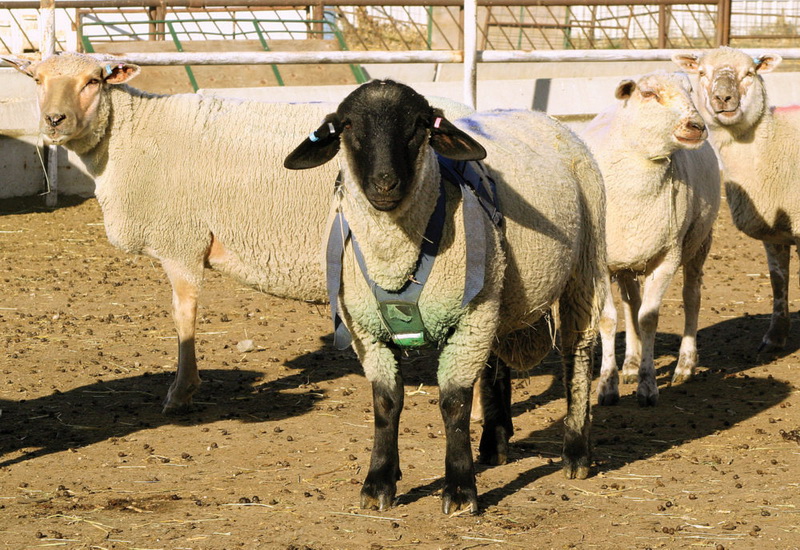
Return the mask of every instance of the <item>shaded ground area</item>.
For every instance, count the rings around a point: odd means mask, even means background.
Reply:
[[[632,385],[624,385],[620,406],[594,409],[595,474],[585,481],[566,481],[558,470],[564,406],[556,357],[514,383],[515,434],[510,465],[478,470],[481,515],[445,517],[439,511],[445,445],[431,360],[415,355],[405,362],[406,406],[401,423],[400,449],[403,473],[397,506],[384,514],[356,507],[371,451],[371,392],[353,355],[330,348],[327,308],[265,296],[210,272],[200,307],[198,347],[203,379],[195,410],[180,419],[161,416],[160,404],[174,371],[177,347],[169,311],[169,288],[159,266],[147,258],[124,255],[107,243],[97,202],[64,199],[53,213],[39,208],[40,200],[0,202],[0,548],[151,549],[200,549],[563,548],[800,548],[800,395],[800,335],[795,327],[790,349],[778,355],[756,355],[770,312],[770,288],[761,246],[734,231],[727,212],[722,212],[707,270],[699,342],[703,368],[695,382],[668,388],[683,322],[677,280],[662,311],[656,356],[662,400],[656,409],[639,409]],[[254,339],[256,351],[241,354],[235,345],[244,339]],[[793,276],[792,297],[800,296]]]

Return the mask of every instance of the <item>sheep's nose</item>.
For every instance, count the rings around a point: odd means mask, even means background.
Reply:
[[[718,94],[713,97],[718,101],[723,103],[727,103],[731,101],[732,97],[731,95],[722,95]]]
[[[52,113],[47,115],[46,113],[45,118],[47,122],[50,126],[55,128],[62,122],[66,119],[66,115],[58,113]]]
[[[706,130],[705,129],[705,125],[703,122],[697,121],[690,121],[686,124],[688,129],[697,131],[701,133]]]
[[[395,188],[399,184],[399,180],[390,173],[385,172],[377,175],[373,180],[373,184],[378,191],[382,193],[386,193],[390,191]]]

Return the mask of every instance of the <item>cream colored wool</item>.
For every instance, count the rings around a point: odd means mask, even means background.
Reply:
[[[335,105],[322,103],[276,104],[242,101],[189,94],[162,96],[145,93],[123,84],[138,73],[138,67],[111,60],[108,65],[82,54],[64,53],[32,65],[12,60],[22,71],[38,79],[39,102],[54,113],[78,104],[73,117],[61,125],[86,126],[62,144],[79,153],[94,178],[109,241],[127,252],[149,255],[161,261],[173,287],[173,311],[179,339],[178,373],[165,399],[165,411],[179,410],[188,405],[200,383],[194,351],[195,315],[204,267],[213,267],[261,290],[282,297],[322,302],[327,300],[322,254],[337,168],[334,164],[300,172],[286,170],[281,163],[295,142],[312,130]],[[450,112],[467,113],[472,109],[448,100],[434,100]],[[58,139],[46,119],[43,112],[41,126],[44,134]]]
[[[766,87],[761,75],[775,69],[781,62],[781,56],[767,53],[753,57],[735,49],[722,47],[702,54],[684,53],[674,55],[673,60],[687,72],[698,75],[697,98],[698,107],[709,128],[709,139],[717,153],[722,167],[726,197],[735,226],[749,236],[764,242],[773,293],[773,311],[770,326],[761,343],[761,348],[778,349],[785,347],[790,327],[788,285],[791,246],[800,244],[800,195],[797,176],[800,171],[800,107],[770,108]],[[714,86],[720,75],[732,78],[738,101],[735,109],[717,113],[713,107]]]
[[[464,388],[474,383],[491,350],[496,352],[512,367],[524,370],[536,365],[552,346],[552,333],[540,320],[567,295],[571,331],[585,331],[585,345],[590,347],[605,294],[604,201],[604,194],[597,166],[583,144],[568,129],[545,115],[526,111],[494,111],[474,115],[454,122],[488,149],[487,165],[498,186],[499,203],[505,217],[502,246],[499,232],[488,224],[485,288],[465,310],[459,305],[463,294],[466,246],[459,190],[448,187],[448,214],[440,250],[420,300],[425,325],[437,340],[456,327],[440,357],[439,382],[442,387],[453,384]],[[412,192],[414,199],[405,201],[397,211],[379,212],[372,209],[349,173],[345,159],[345,192],[341,201],[348,220],[359,242],[372,278],[387,289],[399,288],[417,261],[422,234],[437,197],[439,173],[432,151],[425,151],[418,161],[425,167]],[[345,253],[342,295],[346,323],[354,335],[354,347],[361,358],[368,379],[393,386],[397,360],[379,339],[389,339],[377,314],[377,305],[348,246]]]
[[[672,279],[680,267],[684,272],[685,327],[674,382],[691,378],[697,363],[696,338],[702,268],[710,247],[713,226],[720,204],[719,176],[714,152],[704,140],[703,122],[691,100],[691,87],[687,77],[679,73],[658,72],[643,76],[636,81],[624,80],[617,89],[618,101],[592,121],[583,134],[602,171],[607,194],[606,232],[610,275],[617,276],[625,306],[626,328],[626,346],[623,376],[627,382],[639,381],[637,396],[641,405],[654,405],[658,397],[653,358],[659,306]],[[612,296],[608,294],[601,329],[603,340],[603,363],[597,390],[599,404],[613,404],[619,400],[618,377],[614,346],[617,319]],[[637,278],[644,275],[644,291],[640,309]]]

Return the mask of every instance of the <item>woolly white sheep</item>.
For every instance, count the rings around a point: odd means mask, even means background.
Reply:
[[[48,140],[78,152],[94,179],[109,241],[127,252],[149,255],[160,260],[172,285],[174,318],[179,338],[178,371],[164,401],[164,412],[175,412],[191,404],[192,396],[200,383],[194,345],[197,302],[205,267],[215,268],[273,295],[312,301],[326,301],[324,274],[319,255],[337,172],[335,166],[324,167],[299,176],[284,169],[280,163],[292,146],[296,129],[317,124],[336,105],[316,104],[273,104],[220,99],[189,94],[162,97],[137,90],[125,84],[141,71],[136,65],[116,62],[100,62],[82,54],[64,53],[36,63],[11,58],[5,60],[36,80],[41,114],[40,130]],[[472,111],[443,100],[447,108],[460,113]]]
[[[705,140],[708,132],[692,101],[690,80],[682,73],[659,72],[646,75],[636,80],[623,80],[616,89],[617,103],[596,117],[584,131],[583,136],[600,166],[607,194],[606,230],[609,271],[619,284],[626,319],[626,350],[622,373],[624,382],[638,381],[637,396],[640,406],[651,406],[657,404],[658,394],[654,364],[654,345],[661,301],[677,270],[682,267],[684,278],[683,295],[685,322],[678,363],[672,381],[680,382],[692,377],[698,361],[696,343],[703,266],[711,245],[712,229],[720,204],[719,172],[714,152]],[[614,350],[617,318],[612,296],[609,292],[600,325],[603,359],[597,391],[599,404],[610,405],[619,401],[618,374]],[[644,290],[641,298],[638,278],[644,275]]]
[[[563,454],[563,469],[568,478],[586,478],[590,464],[590,386],[593,344],[605,294],[604,196],[599,171],[586,147],[569,130],[542,114],[524,111],[501,111],[476,114],[459,121],[460,131],[411,88],[391,81],[373,81],[349,95],[314,136],[304,141],[285,161],[288,168],[310,168],[329,161],[342,149],[343,182],[333,219],[341,213],[350,225],[352,238],[345,242],[339,297],[342,316],[353,337],[353,346],[373,387],[375,431],[371,465],[361,492],[361,506],[384,508],[392,505],[400,472],[397,436],[404,395],[402,377],[397,364],[399,348],[393,344],[386,319],[354,256],[353,238],[357,241],[368,277],[388,291],[397,291],[415,274],[426,227],[442,193],[447,198],[443,232],[433,266],[418,302],[427,340],[440,349],[438,377],[447,444],[442,508],[445,514],[463,507],[477,511],[477,495],[469,435],[473,383],[480,377],[488,389],[484,405],[485,423],[479,448],[481,461],[504,463],[512,430],[506,365],[525,370],[537,364],[553,345],[547,315],[553,305],[558,307],[568,406]],[[479,231],[466,235],[464,225],[476,212],[467,210],[457,188],[442,182],[435,152],[447,158],[480,159],[485,151],[473,138],[481,139],[487,150],[504,220],[501,230],[488,221]],[[471,242],[477,239],[486,242],[486,255],[479,263],[486,273],[482,290],[463,308]],[[486,364],[491,351],[500,359]]]
[[[698,108],[709,128],[709,139],[718,154],[722,168],[727,200],[735,226],[750,237],[764,242],[773,295],[773,309],[769,328],[763,338],[759,349],[774,350],[784,348],[789,334],[790,324],[788,289],[791,246],[800,244],[800,186],[797,181],[800,170],[800,107],[770,108],[762,74],[772,72],[783,59],[774,53],[753,57],[727,46],[705,53],[677,53],[672,58],[680,67],[698,77]]]

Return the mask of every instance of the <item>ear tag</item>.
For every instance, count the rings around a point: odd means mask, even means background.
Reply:
[[[437,129],[439,128],[442,121],[442,118],[440,117],[436,117],[433,124],[433,128]]]
[[[333,136],[336,132],[334,125],[330,122],[328,122],[328,126],[329,132]]]
[[[308,138],[311,142],[315,142],[319,141],[319,137],[317,136],[315,131],[313,131],[309,134]]]
[[[106,74],[108,75],[112,74],[113,71],[110,64],[107,64],[105,67]]]

